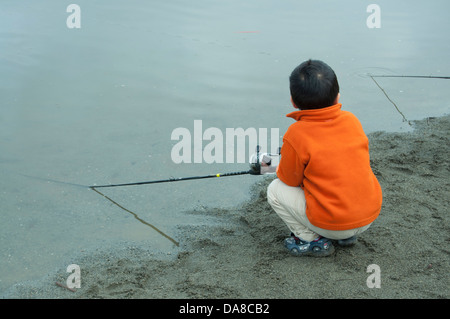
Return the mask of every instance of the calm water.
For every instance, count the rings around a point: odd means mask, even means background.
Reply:
[[[322,59],[335,69],[340,81],[342,106],[359,117],[366,131],[407,131],[411,128],[367,74],[450,76],[448,1],[373,1],[381,8],[381,28],[371,29],[366,26],[368,1],[317,1],[283,0],[220,1],[210,0],[180,1],[133,0],[127,1],[73,1],[81,7],[81,29],[69,29],[66,24],[68,2],[54,1],[1,0],[0,9],[0,291],[18,282],[39,278],[67,263],[77,263],[77,256],[90,250],[124,244],[150,247],[160,254],[175,253],[178,248],[173,243],[89,189],[31,178],[24,175],[84,185],[119,183],[245,170],[248,164],[173,164],[170,151],[176,142],[171,140],[171,132],[179,126],[193,131],[194,120],[203,120],[203,128],[278,128],[281,136],[292,122],[283,115],[293,110],[289,103],[288,75],[296,65],[308,58]],[[244,176],[228,178],[110,189],[104,189],[104,193],[181,243],[178,226],[211,224],[216,221],[183,213],[193,208],[212,207],[232,207],[249,198],[249,186],[261,177]],[[449,113],[449,80],[398,78],[376,78],[379,83],[409,121]]]

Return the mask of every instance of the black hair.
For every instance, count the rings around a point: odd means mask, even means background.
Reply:
[[[325,63],[319,60],[311,60],[311,59],[302,63],[293,70],[289,78],[290,84],[290,91],[293,102],[300,110],[311,109],[317,109],[332,106],[339,92],[339,85],[335,74],[332,68]]]

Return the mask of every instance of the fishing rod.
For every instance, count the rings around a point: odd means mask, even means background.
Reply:
[[[139,182],[123,183],[119,184],[93,185],[88,187],[92,189],[114,187],[121,187],[126,186],[141,185],[161,183],[174,182],[190,180],[205,179],[212,178],[234,176],[251,174],[249,175],[259,175],[272,172],[274,169],[270,170],[269,168],[272,163],[272,156],[279,156],[280,154],[281,148],[278,148],[278,154],[260,153],[260,148],[259,144],[256,148],[256,154],[252,155],[250,159],[250,170],[244,171],[225,173],[212,174],[208,175],[174,178]]]
[[[139,185],[152,184],[159,183],[174,182],[190,180],[203,179],[219,177],[224,177],[250,174],[254,175],[258,175],[260,174],[255,172],[251,169],[252,170],[245,171],[226,173],[222,173],[200,176],[196,176],[176,178],[172,178],[159,180],[148,181],[128,183],[117,184],[99,185],[94,185],[88,187],[94,189],[98,188],[117,187]]]

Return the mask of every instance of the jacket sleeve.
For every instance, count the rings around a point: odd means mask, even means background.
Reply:
[[[283,144],[281,150],[281,156],[279,164],[277,168],[277,177],[284,183],[289,186],[296,187],[303,187],[303,182],[304,164],[302,164],[297,153],[291,145],[287,140],[283,139]]]

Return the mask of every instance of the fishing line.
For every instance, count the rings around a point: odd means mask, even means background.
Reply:
[[[135,213],[119,204],[115,201],[101,192],[96,189],[94,188],[96,187],[90,187],[91,189],[105,198],[123,210],[133,215],[137,220],[146,225],[150,227],[169,240],[177,246],[179,246],[179,243],[171,237],[166,234],[153,225],[147,222],[142,219]]]
[[[400,110],[396,104],[388,95],[385,91],[375,79],[376,77],[379,78],[418,78],[439,79],[450,79],[450,77],[448,76],[439,76],[411,75],[373,75],[369,74],[370,77],[379,88],[384,94],[387,98],[394,106],[398,112],[403,118],[403,121],[409,123],[407,124],[411,125],[405,116]]]
[[[374,76],[370,75],[369,75],[374,82],[384,94],[387,98],[394,106],[398,112],[403,118],[403,121],[409,123],[407,124],[411,125],[405,116],[400,110],[393,100],[391,99],[385,91],[378,83],[375,79]]]
[[[80,187],[85,188],[89,188],[89,186],[78,184],[66,182],[61,181],[52,179],[39,177],[35,176],[28,175],[20,173],[16,173],[25,177],[26,177],[42,181],[50,182],[55,183],[72,186]]]

